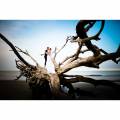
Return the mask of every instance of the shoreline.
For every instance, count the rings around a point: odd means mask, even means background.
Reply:
[[[0,100],[35,100],[33,97],[32,96],[32,91],[29,87],[28,83],[24,82],[26,81],[20,80],[0,80]],[[117,91],[111,87],[109,86],[101,85],[101,84],[97,86],[95,86],[89,83],[81,82],[79,84],[78,82],[76,88],[79,88],[80,92],[80,98],[77,100],[120,100],[120,96],[119,91]],[[37,99],[36,100],[48,100],[50,99],[47,99],[41,98]],[[117,82],[120,83],[120,81]]]

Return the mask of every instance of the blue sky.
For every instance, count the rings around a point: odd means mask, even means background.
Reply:
[[[40,56],[40,54],[44,53],[45,47],[49,46],[53,49],[56,47],[60,48],[64,43],[67,36],[71,36],[76,35],[75,28],[78,21],[79,20],[1,20],[0,23],[0,32],[6,36],[14,45],[18,46],[23,49],[27,49],[32,56],[43,66],[44,65],[44,61],[43,56]],[[108,52],[115,52],[118,47],[120,43],[120,21],[114,20],[107,20],[105,24],[105,28],[100,36],[101,40],[99,41],[93,41],[92,43],[96,44],[96,45],[105,50]],[[8,45],[6,44],[1,40],[0,41],[0,49],[1,47],[0,56],[0,70],[16,70],[15,64],[14,60],[16,57],[13,53],[9,51],[10,49]],[[63,51],[58,55],[57,60],[58,62],[62,60],[66,55],[72,54],[75,50],[77,46],[77,44],[73,43],[69,43]],[[109,61],[102,64],[100,65],[101,69],[118,69],[120,68],[120,64],[117,65],[111,61]],[[100,26],[100,22],[97,22],[94,26],[89,32],[88,34],[89,36],[93,35],[98,31]],[[53,66],[48,57],[48,62],[47,66],[48,70],[52,71],[53,70]],[[86,70],[86,67],[82,67],[78,69],[75,70]],[[31,60],[25,56],[24,57],[32,64],[33,64]],[[88,52],[89,53],[85,56],[92,54]],[[90,69],[88,70],[92,70],[94,69]]]

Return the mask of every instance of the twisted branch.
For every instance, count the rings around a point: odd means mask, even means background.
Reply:
[[[26,65],[32,68],[35,68],[35,66],[28,63],[18,52],[13,44],[4,36],[0,33],[0,38],[9,45],[17,57]]]
[[[56,53],[56,49],[55,48],[55,52],[54,59],[55,59],[57,55],[66,45],[70,39],[68,36],[65,43]]]
[[[27,50],[25,51],[21,50],[19,47],[15,46],[15,47],[17,51],[22,53],[29,57],[35,62],[37,67],[41,67],[40,66],[34,58],[29,54]],[[12,50],[11,50],[9,51],[14,51]]]

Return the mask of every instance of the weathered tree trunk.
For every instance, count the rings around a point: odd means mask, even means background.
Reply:
[[[52,93],[57,96],[58,95],[60,94],[60,80],[58,75],[56,74],[50,74],[50,84]]]
[[[18,80],[21,76],[25,76],[27,81],[32,89],[37,88],[43,88],[45,83],[48,88],[48,85],[52,94],[51,100],[52,99],[72,99],[70,98],[74,97],[74,89],[71,83],[83,81],[85,81],[95,85],[98,83],[92,79],[83,77],[84,76],[67,76],[64,74],[74,68],[82,66],[92,67],[95,68],[99,68],[99,65],[104,62],[108,60],[112,60],[113,61],[117,64],[120,60],[120,45],[117,50],[117,51],[112,53],[108,53],[94,45],[93,46],[99,54],[96,56],[90,56],[86,58],[83,58],[79,56],[82,52],[83,55],[86,51],[90,51],[88,50],[90,49],[82,51],[81,49],[85,42],[92,40],[98,37],[101,33],[104,27],[104,21],[102,21],[101,27],[99,31],[94,36],[86,38],[82,40],[78,38],[76,40],[72,40],[71,41],[71,37],[67,37],[67,38],[64,45],[63,45],[57,52],[55,48],[54,56],[53,57],[50,53],[49,55],[54,66],[55,73],[49,73],[46,68],[41,67],[33,57],[26,51],[24,51],[17,47],[12,44],[5,36],[0,33],[0,38],[10,46],[12,50],[18,58],[20,60],[16,60],[16,67],[20,70],[21,74],[17,78]],[[78,48],[74,54],[67,57],[61,62],[57,63],[56,58],[56,57],[61,50],[65,47],[69,40],[72,42],[77,42],[78,44]],[[19,53],[20,52],[28,56],[35,62],[36,66],[32,65],[22,57]],[[67,86],[69,89],[68,93],[67,94],[61,91],[61,85]],[[105,84],[108,83],[111,85],[113,85],[113,83],[104,81],[101,82]],[[72,77],[71,79],[67,79],[66,77]],[[102,54],[101,53],[101,52],[105,54],[104,55]],[[114,86],[116,86],[115,83]]]

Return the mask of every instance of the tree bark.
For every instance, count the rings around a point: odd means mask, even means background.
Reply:
[[[49,73],[46,68],[41,67],[33,57],[26,51],[24,51],[19,48],[14,46],[5,36],[0,33],[0,38],[10,46],[12,50],[18,58],[20,60],[16,60],[16,67],[20,70],[21,74],[17,78],[18,80],[21,76],[25,76],[27,81],[29,84],[31,88],[39,86],[40,88],[41,86],[41,82],[46,81],[49,83],[50,90],[52,94],[52,98],[50,99],[58,99],[62,98],[65,99],[73,97],[74,95],[72,91],[74,91],[74,89],[71,83],[76,82],[85,81],[95,85],[99,83],[90,78],[86,78],[82,76],[69,76],[65,74],[67,72],[74,68],[80,67],[83,66],[96,68],[98,69],[100,64],[108,60],[111,60],[117,63],[120,61],[120,44],[116,52],[111,53],[107,53],[106,51],[100,49],[96,46],[94,44],[95,49],[99,52],[99,55],[97,56],[91,56],[84,58],[80,57],[80,54],[89,51],[89,49],[87,50],[82,51],[81,49],[85,42],[88,41],[95,39],[100,35],[104,27],[105,22],[103,20],[99,31],[94,36],[83,39],[84,40],[78,39],[71,41],[73,42],[77,42],[78,46],[78,47],[75,53],[74,54],[67,57],[59,63],[57,63],[57,61],[55,59],[60,51],[64,48],[70,39],[68,36],[65,43],[57,52],[56,49],[53,57],[52,54],[49,54],[49,55],[54,66],[55,73]],[[25,60],[19,53],[20,52],[30,57],[36,64],[36,66],[32,65]],[[68,93],[66,95],[65,93],[61,91],[61,85],[66,85],[69,89]],[[105,83],[109,83],[105,81],[102,81],[102,83],[107,84]],[[66,77],[72,77],[71,79],[67,79]],[[103,56],[101,53],[101,52],[105,54]],[[109,82],[110,85],[114,85],[113,84]]]

